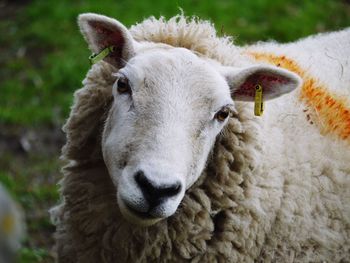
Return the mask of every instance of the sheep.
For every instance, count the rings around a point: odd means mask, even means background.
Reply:
[[[79,15],[78,21],[81,31],[96,59],[83,82],[83,88],[75,92],[75,100],[64,129],[68,140],[62,150],[62,157],[66,162],[60,184],[61,203],[51,210],[52,221],[56,224],[56,248],[59,262],[323,262],[348,262],[350,255],[350,126],[349,79],[350,29],[306,38],[293,43],[283,44],[272,42],[240,47],[234,45],[230,37],[218,37],[211,22],[179,15],[168,20],[151,17],[128,29],[115,19],[95,14],[88,13]],[[258,86],[266,105],[262,117],[254,116],[254,103]],[[257,101],[258,109],[262,105],[261,101]]]
[[[24,237],[25,228],[23,216],[23,213],[19,206],[15,203],[8,193],[4,187],[0,183],[0,262],[9,263],[15,260],[16,253],[20,247],[22,238]]]

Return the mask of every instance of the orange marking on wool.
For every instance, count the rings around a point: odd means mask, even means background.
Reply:
[[[317,123],[320,128],[322,134],[334,134],[343,140],[347,140],[350,144],[350,101],[343,97],[341,97],[327,90],[326,86],[312,77],[293,60],[284,56],[279,56],[266,53],[248,52],[253,58],[259,61],[263,61],[289,70],[297,74],[302,78],[304,82],[299,95],[299,99],[303,102],[313,111],[313,115],[316,119]]]

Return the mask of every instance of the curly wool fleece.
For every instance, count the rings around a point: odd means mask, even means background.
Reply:
[[[231,119],[225,129],[218,137],[208,161],[207,167],[197,182],[187,192],[175,215],[147,228],[136,227],[123,219],[118,208],[115,189],[107,172],[100,149],[100,140],[105,118],[112,100],[111,89],[114,79],[110,76],[114,68],[102,62],[93,66],[83,83],[84,87],[76,92],[74,104],[69,118],[64,128],[68,138],[62,156],[68,163],[63,169],[64,176],[61,182],[62,204],[52,210],[52,217],[57,226],[56,240],[59,262],[253,262],[349,262],[350,254],[350,152],[348,146],[332,137],[322,137],[316,125],[309,125],[295,93],[269,103],[263,118],[257,119],[252,116],[252,107],[246,103],[237,103],[238,117]],[[161,42],[176,46],[186,47],[199,55],[215,59],[225,65],[243,65],[254,60],[243,55],[244,51],[232,45],[230,38],[217,38],[214,27],[209,23],[195,20],[187,21],[182,15],[168,20],[150,18],[130,29],[135,40]],[[292,108],[298,113],[289,114]],[[281,106],[285,111],[280,114]]]

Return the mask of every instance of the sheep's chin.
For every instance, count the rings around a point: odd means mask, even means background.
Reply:
[[[121,198],[118,197],[117,199],[118,201],[118,205],[120,209],[122,215],[126,220],[132,224],[144,227],[150,226],[162,220],[164,218],[144,218],[138,215],[129,209]]]

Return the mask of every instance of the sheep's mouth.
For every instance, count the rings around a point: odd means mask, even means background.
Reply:
[[[129,211],[130,212],[139,217],[145,219],[156,219],[159,217],[156,217],[147,212],[141,212],[136,210],[130,206],[126,203],[125,202],[125,206]]]
[[[121,212],[124,218],[131,223],[141,226],[150,226],[163,219],[163,218],[156,217],[146,212],[142,212],[138,211],[127,205],[128,204],[121,199],[123,198],[118,198],[118,204]]]

